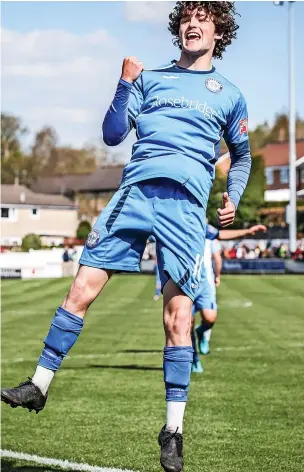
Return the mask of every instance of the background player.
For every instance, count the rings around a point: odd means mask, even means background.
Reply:
[[[154,236],[150,236],[148,239],[147,243],[148,243],[145,250],[147,254],[149,258],[150,256],[154,263],[154,265],[153,269],[155,276],[155,290],[153,298],[154,301],[158,301],[161,295],[161,281],[158,267],[156,251],[156,240]]]
[[[63,359],[75,343],[83,327],[83,320],[88,309],[115,271],[139,272],[141,258],[148,236],[153,234],[157,241],[157,255],[164,296],[163,322],[165,331],[164,370],[167,414],[166,423],[160,432],[158,440],[161,448],[161,465],[166,471],[181,472],[183,465],[183,419],[188,393],[193,352],[191,340],[191,318],[192,302],[196,296],[201,274],[206,226],[205,217],[207,203],[214,176],[214,165],[219,156],[220,143],[223,136],[230,150],[231,164],[227,182],[228,192],[224,207],[218,210],[218,217],[222,228],[233,223],[237,207],[248,181],[251,164],[248,134],[248,117],[246,103],[239,89],[217,72],[212,64],[213,57],[221,59],[226,48],[236,36],[235,8],[232,2],[178,2],[170,16],[169,28],[174,37],[175,44],[181,48],[180,59],[158,69],[146,70],[141,62],[133,56],[125,59],[115,96],[103,122],[103,136],[105,144],[113,146],[120,144],[132,128],[136,128],[137,140],[133,147],[131,160],[124,169],[121,186],[97,220],[89,235],[80,260],[81,266],[68,294],[55,314],[33,378],[12,389],[3,389],[1,399],[14,407],[19,406],[38,411],[44,409],[50,384]]]
[[[223,240],[230,240],[252,235],[260,231],[266,232],[267,228],[263,225],[255,225],[247,229],[231,230],[219,230],[208,224],[206,232],[206,239],[204,257],[204,269],[202,273],[201,286],[199,294],[195,299],[193,304],[192,337],[192,343],[194,351],[194,355],[192,368],[192,372],[199,373],[203,373],[203,368],[200,361],[196,346],[196,341],[194,329],[195,314],[199,311],[201,316],[201,323],[195,330],[197,335],[200,354],[209,354],[209,343],[211,335],[211,331],[216,321],[217,317],[216,289],[220,284],[220,277],[222,265],[221,248],[218,239]]]

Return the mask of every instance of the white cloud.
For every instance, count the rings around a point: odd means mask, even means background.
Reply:
[[[115,37],[111,36],[106,30],[98,30],[89,34],[75,34],[61,30],[37,30],[24,33],[3,29],[2,37],[2,110],[20,116],[25,124],[33,133],[46,124],[53,126],[57,131],[62,143],[78,146],[91,139],[95,139],[100,135],[101,123],[104,115],[111,102],[121,70],[122,57],[121,46]]]
[[[83,124],[90,123],[94,122],[94,115],[88,109],[73,107],[31,107],[29,110],[32,119],[43,121],[47,115],[48,120],[53,121],[60,121],[62,120],[77,124],[78,123]]]
[[[126,17],[129,21],[140,22],[148,22],[153,24],[164,23],[168,23],[168,15],[172,10],[174,6],[174,2],[160,1],[140,1],[136,2],[132,1],[126,1],[125,4],[125,11]]]

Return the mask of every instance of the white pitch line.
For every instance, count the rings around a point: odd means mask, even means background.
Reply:
[[[52,466],[56,466],[66,470],[70,470],[90,472],[136,472],[128,469],[122,469],[92,466],[88,464],[84,463],[74,463],[67,460],[63,460],[50,458],[42,457],[36,455],[32,455],[20,452],[17,452],[9,450],[1,450],[1,456],[4,458],[9,458],[31,462],[34,462],[43,465]]]

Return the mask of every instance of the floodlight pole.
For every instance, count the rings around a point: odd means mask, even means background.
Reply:
[[[291,252],[295,252],[297,240],[297,225],[296,202],[296,122],[295,99],[294,67],[294,1],[288,1],[288,10],[289,48],[288,46],[289,52],[289,182],[290,200],[287,209],[287,221],[289,224],[289,248]],[[283,6],[285,2],[283,1],[274,1],[273,3],[277,6]]]
[[[289,182],[290,196],[289,229],[289,243],[291,252],[296,252],[297,236],[297,224],[296,201],[296,122],[295,99],[294,63],[294,2],[290,1],[288,3],[289,29]]]

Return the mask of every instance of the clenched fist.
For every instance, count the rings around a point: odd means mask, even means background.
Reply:
[[[124,59],[122,69],[122,73],[121,78],[126,81],[132,83],[138,78],[144,68],[144,67],[143,63],[139,61],[136,57],[132,56]]]

